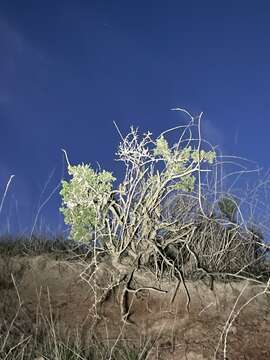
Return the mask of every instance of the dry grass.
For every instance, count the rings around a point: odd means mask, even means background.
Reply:
[[[45,315],[40,304],[37,305],[35,316],[29,313],[29,309],[21,302],[19,292],[16,298],[9,296],[1,300],[0,347],[0,358],[4,360],[13,360],[17,359],[24,360],[50,360],[95,360],[99,359],[124,360],[142,360],[146,359],[151,347],[150,342],[143,340],[141,344],[136,345],[124,338],[108,339],[102,342],[96,338],[94,333],[89,330],[87,333],[81,328],[75,328],[71,330],[61,327],[54,318],[53,311],[50,311],[49,315]]]

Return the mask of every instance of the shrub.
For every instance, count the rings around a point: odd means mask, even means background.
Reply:
[[[181,126],[165,131],[155,139],[150,132],[145,133],[140,136],[138,130],[131,127],[130,133],[124,138],[120,132],[121,138],[117,153],[118,160],[123,162],[125,166],[125,173],[124,178],[117,189],[112,190],[112,184],[115,179],[111,173],[106,171],[96,171],[88,165],[67,166],[71,180],[62,182],[61,194],[63,199],[61,210],[64,214],[65,222],[71,226],[71,236],[78,241],[84,240],[89,242],[94,232],[94,239],[100,239],[111,254],[119,258],[122,254],[127,253],[134,259],[141,254],[147,258],[153,251],[157,252],[155,240],[159,231],[174,227],[174,223],[168,223],[168,219],[162,214],[162,203],[173,193],[193,193],[199,179],[198,174],[210,170],[203,169],[204,165],[212,164],[215,160],[215,152],[211,149],[207,151],[201,148],[201,142],[192,137],[191,129],[193,125],[189,125],[185,127]],[[170,145],[167,134],[182,131],[176,143]]]
[[[70,181],[62,181],[62,205],[61,210],[64,214],[65,222],[70,225],[72,238],[77,241],[99,241],[113,260],[119,263],[124,257],[130,264],[135,262],[139,265],[154,268],[156,275],[162,275],[165,268],[182,281],[184,276],[196,272],[209,276],[222,273],[239,274],[253,271],[263,258],[263,252],[257,250],[264,241],[256,238],[253,232],[237,223],[238,204],[235,198],[229,194],[224,195],[210,207],[208,197],[203,192],[204,183],[210,184],[209,174],[216,165],[216,151],[201,139],[201,114],[196,123],[191,115],[190,125],[177,127],[165,131],[156,138],[149,132],[140,135],[137,129],[132,127],[129,133],[124,137],[117,128],[121,138],[117,153],[117,161],[121,161],[125,167],[124,178],[114,190],[113,187],[114,177],[111,172],[102,170],[96,171],[89,165],[79,165],[71,166],[67,158]],[[175,143],[169,142],[169,136],[181,132]],[[172,205],[168,212],[168,203]]]

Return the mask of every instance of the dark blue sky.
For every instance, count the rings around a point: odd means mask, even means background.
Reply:
[[[184,107],[194,113],[204,111],[203,135],[215,145],[219,145],[224,152],[249,158],[265,168],[269,169],[269,151],[270,49],[269,45],[270,29],[270,3],[266,1],[121,1],[15,1],[1,0],[0,5],[0,184],[1,195],[10,175],[15,174],[1,215],[2,230],[9,227],[17,231],[31,228],[38,205],[47,199],[65,171],[65,165],[61,148],[67,149],[71,162],[100,163],[103,168],[118,171],[113,159],[119,137],[113,125],[114,119],[125,133],[131,124],[137,125],[143,130],[151,130],[156,134],[185,120],[181,114],[169,111],[173,107]],[[38,220],[40,226],[55,229],[62,226],[62,217],[58,212],[60,201],[57,190],[47,205],[43,207]],[[48,186],[42,194],[46,181]]]

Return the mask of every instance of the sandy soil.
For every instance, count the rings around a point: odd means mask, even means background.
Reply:
[[[149,339],[156,340],[155,344],[147,359],[182,359],[188,360],[225,359],[270,359],[270,292],[264,293],[263,286],[242,281],[231,283],[214,283],[214,289],[210,289],[209,284],[201,282],[187,282],[191,305],[187,306],[187,295],[182,283],[179,287],[175,299],[171,302],[177,283],[168,280],[157,283],[153,274],[142,271],[136,272],[132,281],[129,285],[129,289],[142,289],[138,291],[124,291],[128,278],[119,285],[115,284],[109,292],[105,290],[111,284],[112,276],[119,270],[105,262],[100,265],[94,276],[91,269],[86,270],[86,264],[78,261],[55,260],[52,256],[24,257],[0,258],[0,315],[2,319],[8,308],[11,317],[15,314],[18,303],[18,295],[23,306],[25,317],[34,322],[37,315],[37,311],[41,311],[53,320],[64,332],[79,330],[86,335],[92,329],[99,340],[115,341],[119,334],[135,344]],[[127,322],[122,321],[128,310]],[[240,313],[236,316],[241,306],[244,306]],[[85,272],[84,279],[79,275]]]

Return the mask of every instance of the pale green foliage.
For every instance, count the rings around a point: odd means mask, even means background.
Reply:
[[[230,221],[234,223],[235,221],[236,223],[237,204],[237,200],[234,198],[230,196],[224,196],[219,200],[218,205],[220,210],[223,216],[224,216]]]
[[[200,161],[203,162],[207,162],[212,165],[215,159],[216,155],[214,151],[210,151],[206,152],[205,150],[200,150],[200,153],[198,150],[194,150],[191,155],[192,159],[196,162]]]
[[[166,160],[168,160],[170,158],[171,154],[167,140],[165,139],[163,135],[161,137],[157,139],[156,144],[156,146],[154,150],[154,154],[156,155],[160,155]]]
[[[84,241],[88,241],[90,237],[90,233],[94,230],[96,226],[100,226],[103,220],[100,218],[100,214],[105,211],[104,206],[112,190],[112,183],[115,179],[110,172],[105,171],[99,172],[95,172],[89,165],[81,164],[83,165],[72,166],[68,166],[68,172],[71,177],[70,181],[62,181],[62,187],[60,194],[62,197],[62,206],[60,209],[64,216],[65,223],[71,225],[71,235],[74,240]],[[105,212],[103,215],[106,216]]]
[[[154,150],[154,155],[160,156],[165,162],[166,166],[166,170],[164,174],[168,179],[174,177],[174,176],[183,174],[179,180],[173,185],[172,185],[174,189],[179,190],[190,192],[194,190],[196,180],[194,175],[190,174],[184,175],[187,170],[192,166],[192,161],[195,163],[202,162],[206,162],[212,164],[214,160],[216,155],[214,151],[210,151],[206,152],[205,150],[198,151],[197,149],[193,150],[191,146],[188,146],[182,149],[178,147],[170,148],[168,143],[163,135],[156,140],[156,146]]]

